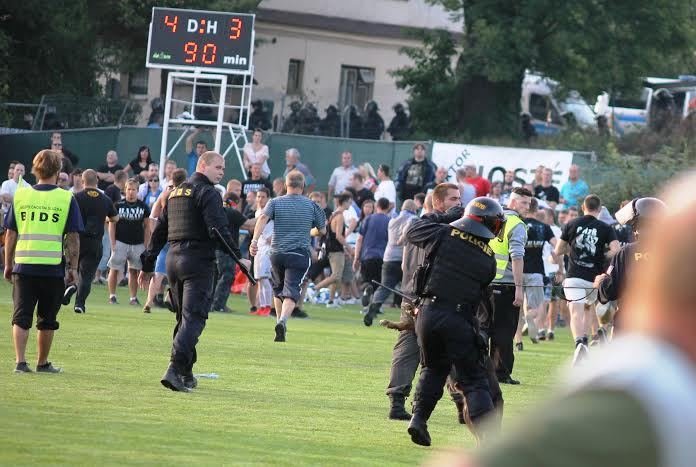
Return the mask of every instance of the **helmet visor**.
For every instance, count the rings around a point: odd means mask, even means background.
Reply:
[[[490,229],[494,235],[498,240],[502,241],[503,239],[505,229],[506,219],[504,215],[499,216],[495,216],[491,218],[491,224]]]

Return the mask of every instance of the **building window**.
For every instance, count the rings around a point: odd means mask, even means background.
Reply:
[[[339,95],[339,105],[341,109],[351,105],[356,105],[358,112],[362,112],[367,104],[373,97],[375,74],[374,68],[367,68],[351,66],[341,66],[341,77]]]
[[[148,86],[149,70],[145,69],[137,72],[130,73],[128,83],[128,91],[129,95],[148,95]]]
[[[290,59],[289,63],[288,72],[287,88],[286,91],[288,95],[301,95],[303,86],[303,77],[304,61],[295,59]]]

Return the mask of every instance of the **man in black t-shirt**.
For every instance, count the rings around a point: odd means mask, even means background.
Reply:
[[[125,184],[128,178],[128,176],[126,172],[122,170],[119,170],[114,173],[114,182],[110,185],[104,190],[104,194],[115,204],[123,199],[123,195],[125,191]]]
[[[250,169],[251,177],[243,182],[242,181],[241,198],[246,204],[246,195],[251,192],[256,192],[261,188],[266,188],[272,192],[273,187],[267,178],[263,178],[262,173],[262,168],[261,164],[253,163]]]
[[[524,302],[524,316],[527,324],[528,334],[533,343],[537,343],[537,338],[540,337],[538,323],[544,323],[544,285],[545,269],[543,257],[544,244],[549,243],[555,248],[556,240],[550,226],[536,219],[539,203],[536,198],[531,198],[530,205],[527,216],[524,220],[527,226],[527,241],[525,245],[524,264],[523,268],[525,297]],[[554,261],[558,264],[557,257],[553,253]],[[520,337],[518,344],[522,342]]]
[[[364,201],[369,199],[374,201],[374,194],[368,189],[364,187],[364,177],[359,173],[357,172],[352,175],[351,182],[351,186],[346,188],[346,191],[350,192],[353,196],[353,198],[357,206],[361,208]]]
[[[421,192],[425,192],[424,187],[434,180],[436,168],[434,164],[426,158],[426,147],[421,143],[416,143],[413,148],[413,157],[402,164],[399,170],[395,181],[397,191],[401,200],[412,199],[414,195]]]
[[[118,164],[118,156],[115,150],[109,150],[106,155],[106,164],[102,165],[97,169],[98,183],[98,188],[103,191],[107,189],[108,186],[114,183],[114,174],[119,170],[123,170],[122,166]]]
[[[114,204],[122,200],[125,189],[125,183],[128,178],[127,173],[122,170],[117,170],[114,174],[114,182],[107,187],[104,191],[104,195]],[[100,284],[107,282],[107,278],[103,276],[107,269],[108,259],[110,258],[111,252],[111,244],[108,231],[104,233],[102,240],[102,257],[99,263],[97,273],[97,279]]]
[[[217,249],[215,253],[216,257],[218,277],[213,296],[212,309],[213,312],[228,312],[232,311],[226,305],[230,292],[230,288],[234,280],[236,269],[236,265],[233,259],[227,252]],[[232,238],[239,243],[240,229],[243,228],[252,233],[255,223],[255,218],[248,219],[237,209],[230,207],[224,207],[225,214],[227,219]]]
[[[551,168],[545,168],[542,173],[542,183],[534,188],[535,197],[546,202],[554,210],[560,199],[560,194],[558,189],[552,184],[553,172]]]
[[[606,259],[611,257],[619,251],[620,246],[613,228],[598,219],[602,204],[600,198],[596,195],[591,194],[586,197],[583,204],[584,215],[568,222],[563,228],[561,237],[556,247],[556,255],[569,254],[569,267],[567,277],[563,283],[565,296],[568,300],[571,319],[570,327],[574,337],[576,349],[574,363],[585,357],[587,351],[588,333],[591,323],[586,319],[584,306],[588,304],[592,309],[597,297],[597,292],[593,287],[594,278],[603,272]],[[561,267],[557,274],[559,280],[563,278],[565,268]],[[605,333],[604,329],[599,329],[600,340]]]
[[[85,302],[91,291],[91,285],[99,262],[102,256],[102,238],[104,234],[104,225],[105,219],[113,223],[118,222],[118,216],[113,202],[97,189],[98,176],[94,170],[88,169],[81,174],[85,189],[75,195],[85,227],[84,231],[80,233],[80,252],[78,269],[79,281],[74,309],[77,314],[86,312]]]
[[[125,198],[115,204],[119,219],[117,223],[110,223],[109,232],[111,247],[111,255],[108,265],[110,269],[108,280],[108,284],[110,296],[109,300],[110,304],[117,304],[116,289],[119,272],[123,271],[127,260],[129,277],[128,283],[130,294],[130,305],[140,305],[137,296],[137,279],[138,273],[142,268],[141,255],[145,250],[145,239],[149,238],[149,228],[148,219],[150,215],[150,208],[143,202],[137,199],[139,184],[138,179],[129,179],[125,186]]]

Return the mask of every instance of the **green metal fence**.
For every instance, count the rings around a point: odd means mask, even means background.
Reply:
[[[355,163],[370,162],[375,168],[379,164],[386,164],[392,167],[396,167],[411,156],[412,142],[389,142],[268,133],[264,139],[270,150],[271,177],[282,176],[285,169],[285,150],[292,147],[297,148],[302,155],[302,159],[311,169],[318,182],[318,187],[325,187],[332,171],[340,163],[340,153],[345,150],[349,150],[353,153]],[[78,166],[84,168],[94,168],[104,163],[106,152],[114,148],[118,153],[120,165],[125,165],[136,156],[138,148],[143,145],[150,146],[153,156],[158,155],[161,142],[161,129],[135,127],[103,128],[72,130],[62,131],[64,146],[77,155],[80,159]],[[0,135],[0,161],[18,160],[30,165],[33,156],[40,150],[49,146],[51,131]],[[235,155],[233,150],[227,156],[226,178],[241,178],[241,169]],[[186,166],[186,157],[183,140],[172,157],[181,166]],[[169,141],[173,143],[181,135],[181,131],[170,130]],[[212,148],[211,133],[203,133],[198,139],[206,140]],[[230,135],[223,133],[222,147],[226,147],[230,142]]]
[[[264,138],[270,149],[271,177],[282,176],[285,168],[284,154],[286,149],[293,147],[298,149],[302,155],[302,161],[309,166],[317,180],[317,188],[325,190],[332,170],[339,165],[341,152],[348,149],[353,155],[355,164],[370,162],[376,170],[378,164],[388,164],[395,173],[400,164],[411,156],[413,142],[391,142],[269,133]],[[125,127],[111,127],[62,131],[64,146],[79,156],[80,160],[78,166],[82,168],[95,168],[103,164],[107,150],[115,149],[119,155],[119,162],[124,166],[136,156],[138,148],[143,145],[150,146],[153,156],[158,155],[161,142],[161,128]],[[0,135],[0,172],[5,169],[2,162],[16,159],[30,165],[33,157],[38,151],[48,146],[51,131]],[[598,167],[589,153],[575,152],[574,161],[582,166],[585,177],[589,182],[611,179],[610,169]],[[226,179],[242,177],[241,168],[233,151],[227,156]],[[172,157],[181,167],[186,167],[186,155],[183,140]],[[169,140],[172,144],[181,136],[181,131],[170,130]],[[198,139],[203,139],[212,147],[211,133],[203,133]],[[231,136],[223,133],[222,147],[227,147]],[[433,144],[427,144],[431,151]]]

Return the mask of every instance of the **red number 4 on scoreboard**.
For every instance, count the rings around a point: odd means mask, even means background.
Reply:
[[[174,16],[172,20],[171,21],[169,15],[166,15],[165,18],[164,22],[166,26],[170,27],[172,32],[176,32],[178,21],[178,16]]]

